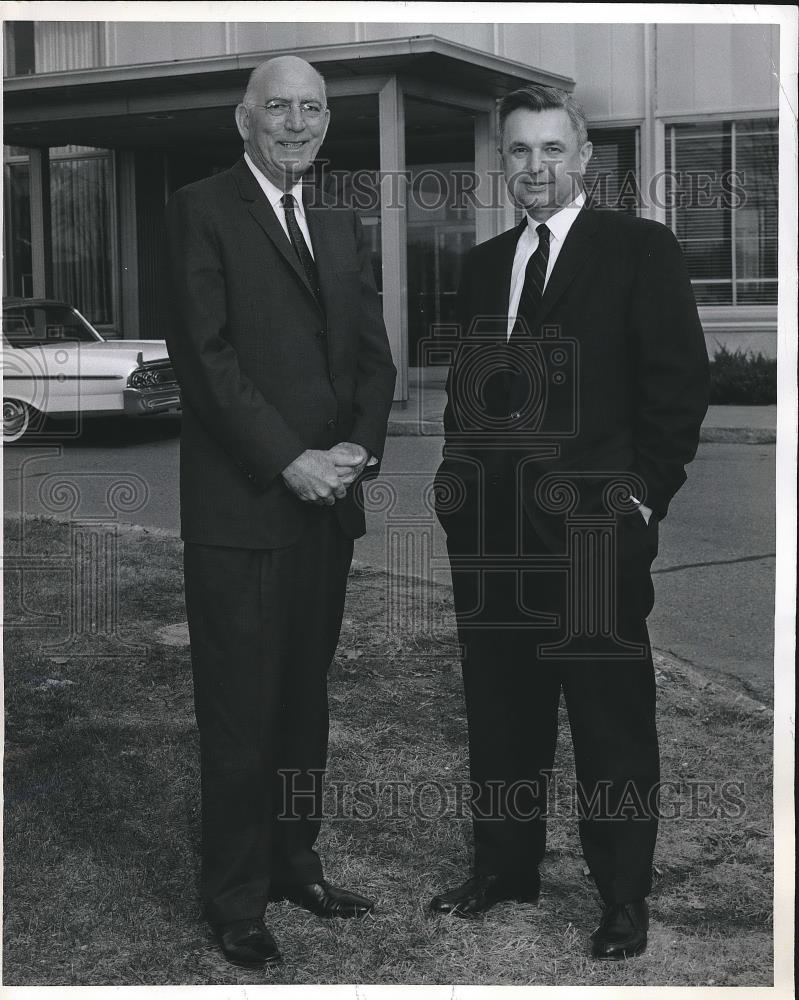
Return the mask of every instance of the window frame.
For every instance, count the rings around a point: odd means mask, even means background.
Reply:
[[[642,188],[642,137],[643,119],[610,119],[593,121],[589,119],[587,123],[587,131],[589,135],[589,141],[592,132],[595,137],[597,132],[606,131],[617,131],[627,130],[634,133],[634,157],[635,163],[634,170],[636,186],[638,193],[638,204],[636,205],[635,216],[641,218],[644,205],[644,192]],[[610,210],[625,212],[623,208],[611,208]],[[606,207],[599,204],[600,208]]]
[[[685,125],[699,126],[731,123],[731,137],[730,170],[734,172],[736,165],[735,125],[745,121],[776,120],[777,152],[779,158],[779,112],[777,108],[759,108],[725,112],[668,115],[661,118],[660,123],[663,129],[663,166],[664,174],[677,171],[674,153],[676,128]],[[732,310],[738,315],[744,312],[761,315],[765,312],[777,312],[779,276],[755,279],[760,283],[773,285],[778,289],[774,302],[738,303],[735,215],[736,208],[730,207],[730,279],[691,279],[692,288],[696,283],[706,284],[717,283],[730,283],[730,303],[701,303],[698,308],[703,312],[710,310],[720,313]],[[675,222],[677,207],[673,204],[664,206],[664,220],[678,240]]]
[[[121,316],[119,221],[117,166],[117,150],[97,147],[78,147],[65,153],[65,147],[50,147],[49,154],[50,162],[89,159],[107,159],[110,165],[110,224],[109,243],[111,250],[111,305],[112,321],[108,323],[99,323],[92,321],[92,325],[104,337],[112,339],[119,335]],[[10,153],[9,148],[20,148],[4,145],[3,154],[3,168],[29,163],[30,158],[27,153]],[[70,305],[81,310],[81,304],[70,301]],[[11,261],[4,263],[4,268],[11,268]],[[4,278],[5,283],[9,271],[5,271]]]

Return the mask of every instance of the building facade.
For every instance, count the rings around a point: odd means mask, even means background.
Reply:
[[[505,196],[496,148],[497,100],[529,80],[572,90],[587,108],[594,153],[586,184],[593,202],[658,220],[672,227],[686,254],[711,357],[719,345],[777,355],[778,102],[779,27],[746,25],[542,24],[15,22],[5,23],[4,295],[53,295],[72,302],[109,337],[162,337],[166,320],[162,230],[164,202],[179,186],[229,166],[242,151],[232,115],[253,65],[277,51],[304,55],[326,78],[332,120],[315,180],[349,196],[362,214],[398,370],[397,399],[406,399],[415,378],[440,378],[432,332],[451,321],[462,257],[470,247],[512,226],[517,215]]]

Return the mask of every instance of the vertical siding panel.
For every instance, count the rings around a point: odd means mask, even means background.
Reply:
[[[612,69],[610,81],[610,115],[615,118],[645,117],[645,107],[644,26],[640,24],[613,24],[611,28],[611,65]]]
[[[575,30],[572,24],[541,24],[540,29],[540,50],[538,58],[537,68],[575,78],[576,57],[575,44]]]
[[[778,93],[775,71],[778,60],[778,28],[771,26],[745,25],[657,25],[657,76],[658,110],[660,114],[725,111],[744,112],[748,109],[776,106]]]
[[[503,55],[507,58],[527,65],[539,67],[541,63],[541,24],[505,24],[503,32]]]
[[[774,36],[779,34],[778,26],[740,26],[732,29],[732,63],[735,68],[733,76],[730,100],[733,106],[748,107],[776,106],[778,99],[777,80],[775,76],[779,65],[779,54],[778,43],[775,51]]]
[[[272,47],[277,47],[270,43],[270,29],[274,26],[263,23],[243,22],[232,22],[229,29],[230,49],[232,54],[257,51],[265,51]]]
[[[770,92],[769,103],[776,108],[779,102],[779,81],[778,76],[780,65],[780,27],[775,25],[771,27],[770,34],[770,59],[771,69]]]
[[[695,100],[700,107],[729,108],[733,103],[733,33],[737,28],[729,25],[697,25],[694,29],[694,80]],[[735,64],[735,77],[745,72],[747,67]]]
[[[271,23],[264,25],[265,39],[259,42],[257,38],[247,39],[246,27],[257,28],[261,25],[240,25],[239,36],[242,46],[238,51],[269,51],[279,49],[288,49],[309,46],[345,43],[356,40],[357,26],[354,22],[314,23],[296,22],[298,23]]]
[[[577,68],[574,75],[576,82],[575,94],[583,104],[589,118],[608,118],[611,114],[611,26],[604,24],[583,24],[575,26],[575,60]]]
[[[220,22],[169,22],[151,23],[119,22],[117,29],[116,60],[119,65],[198,58],[225,54],[225,25]]]
[[[659,114],[684,111],[694,107],[694,50],[693,25],[672,25],[658,24],[657,29],[656,71],[657,109]],[[675,71],[675,67],[679,67],[679,71]]]
[[[445,23],[402,23],[390,22],[384,23],[372,22],[363,24],[363,40],[403,38],[421,35],[434,35],[490,53],[493,48],[493,25],[488,23],[467,23],[463,24]]]

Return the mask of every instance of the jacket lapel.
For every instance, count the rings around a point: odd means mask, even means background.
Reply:
[[[316,298],[309,283],[303,267],[290,241],[277,218],[268,200],[242,157],[231,169],[241,197],[247,204],[249,212],[272,242],[286,263],[297,276],[316,303]]]
[[[597,245],[593,242],[598,230],[597,214],[592,210],[583,208],[570,228],[544,291],[537,323],[542,323],[555,304],[568,287],[587,258]]]
[[[518,240],[525,224],[523,219],[520,225],[502,234],[495,242],[495,248],[491,262],[491,274],[486,276],[487,280],[481,283],[487,292],[486,300],[480,304],[482,313],[497,320],[503,317],[502,328],[497,330],[497,336],[505,333],[511,288],[512,268]]]

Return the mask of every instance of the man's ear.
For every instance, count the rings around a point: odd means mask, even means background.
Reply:
[[[325,108],[325,123],[321,141],[323,142],[328,130],[330,122],[331,117],[329,108]]]
[[[238,104],[235,110],[235,119],[237,128],[242,139],[246,142],[249,138],[249,113],[247,107],[243,104]]]
[[[581,170],[584,173],[593,151],[593,144],[588,140],[581,148],[580,152]]]

